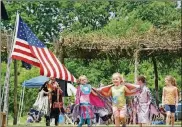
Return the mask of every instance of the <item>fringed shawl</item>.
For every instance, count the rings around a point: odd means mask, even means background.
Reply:
[[[91,91],[90,96],[90,104],[97,107],[104,107],[105,106],[103,101],[97,96],[95,96]],[[75,104],[79,104],[80,103],[80,99],[81,93],[80,86],[78,86],[76,94],[76,99]]]

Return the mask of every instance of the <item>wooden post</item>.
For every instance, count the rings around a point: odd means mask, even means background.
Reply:
[[[62,64],[64,64],[64,55],[63,46],[64,40],[63,38],[60,42],[59,40],[59,53],[58,57]],[[65,98],[63,97],[62,96],[63,105],[65,108],[65,104],[64,101],[65,103]]]
[[[14,114],[13,121],[13,125],[16,125],[17,123],[17,79],[18,81],[17,74],[18,76],[17,69],[17,60],[14,60]]]
[[[139,50],[137,50],[134,55],[135,59],[135,66],[134,79],[135,84],[136,84],[138,73],[138,62]]]
[[[15,23],[15,27],[12,37],[12,42],[11,44],[10,42],[11,46],[10,45],[11,49],[9,56],[8,54],[8,58],[7,69],[6,74],[5,85],[4,83],[6,90],[5,91],[4,104],[3,108],[3,112],[6,113],[6,125],[8,125],[8,120],[7,119],[8,113],[9,103],[8,105],[9,95],[9,85],[10,71],[10,65],[12,60],[11,57],[11,53],[12,53],[15,42],[15,38],[13,38],[13,35],[14,37],[17,33],[18,29],[17,30],[18,26],[18,22],[19,16],[17,11],[17,14]]]
[[[52,40],[55,42],[54,45],[55,49],[55,53],[58,58],[61,62],[63,65],[64,63],[64,54],[63,47],[64,39],[58,40],[54,40],[56,39]]]
[[[56,55],[62,64],[64,64],[64,52],[63,47],[64,39],[59,40],[55,40],[54,38],[55,44],[54,46],[55,48]],[[64,97],[62,97],[63,105],[64,107]]]
[[[156,100],[156,104],[159,105],[159,100],[158,87],[158,76],[157,63],[155,57],[152,57],[152,60],[154,68],[154,74],[155,80],[154,78],[155,82],[155,92]]]
[[[58,57],[63,65],[64,63],[64,51],[63,46],[64,40],[63,38],[60,42],[59,40],[59,47],[60,45],[59,49],[59,53]]]
[[[9,97],[9,89],[10,83],[9,85],[10,77],[10,65],[12,61],[11,56],[10,57],[11,53],[13,44],[12,41],[13,43],[12,33],[9,34],[11,35],[7,35],[7,55],[8,53],[7,57],[8,56],[7,60],[8,60],[6,72],[6,75],[4,83],[4,87],[5,91],[4,95],[4,99],[3,112],[7,115],[5,115],[6,117],[5,124],[8,125],[8,121],[7,116],[8,118],[8,113],[9,103],[8,105]]]
[[[138,61],[139,51],[141,50],[136,50],[134,56],[135,62],[135,66],[134,79],[135,85],[137,83],[138,69]],[[136,124],[137,120],[136,122],[136,114],[137,116],[136,111],[135,109],[133,112],[133,118],[134,116],[133,120],[133,124]]]
[[[1,127],[6,127],[6,113],[0,112],[1,119],[0,119],[2,123],[1,122]]]

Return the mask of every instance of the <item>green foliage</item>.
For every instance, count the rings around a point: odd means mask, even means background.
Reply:
[[[160,27],[161,27],[165,25],[171,25],[172,23],[173,22],[177,20],[178,22],[180,19],[180,17],[181,13],[176,9],[175,8],[175,4],[172,2],[158,2],[156,1],[150,4],[145,5],[147,6],[140,6],[137,10],[136,17],[138,17],[145,21],[145,20],[149,21],[155,25],[153,26]]]
[[[55,2],[18,2],[12,1],[14,2],[5,2],[8,14],[11,20],[7,21],[2,21],[1,25],[2,25],[4,29],[13,30],[14,28],[16,16],[16,12],[19,12],[20,15],[23,19],[28,25],[34,33],[38,36],[41,41],[52,41],[53,39],[53,37],[58,37],[60,29],[59,27],[59,23],[61,19],[58,17],[56,16],[60,13],[58,8],[59,6],[59,2],[53,1]]]
[[[181,15],[180,11],[175,9],[175,4],[172,2],[146,1],[106,1],[67,1],[35,2],[21,2],[9,1],[5,3],[8,13],[11,19],[10,21],[1,21],[1,29],[13,30],[17,10],[23,19],[38,37],[42,41],[52,41],[54,37],[59,38],[61,31],[61,35],[73,34],[84,35],[86,33],[103,34],[113,38],[122,36],[125,37],[144,34],[149,31],[152,27],[156,27],[158,29],[162,29],[164,33],[168,30],[172,33],[173,29],[179,29],[181,26]],[[108,58],[104,60],[94,60],[72,59],[65,59],[66,66],[71,73],[77,78],[81,75],[86,75],[93,87],[98,87],[100,82],[107,84],[111,84],[111,77],[113,73],[118,72],[124,75],[126,82],[134,83],[134,63],[133,59],[120,58],[112,59],[112,60]],[[159,97],[161,97],[162,89],[164,85],[164,77],[167,75],[173,75],[176,79],[179,87],[181,84],[181,68],[179,56],[172,56],[169,54],[160,54],[156,56],[159,76]],[[154,74],[152,60],[148,58],[141,57],[138,69],[139,74],[147,76],[147,84],[151,90],[155,93],[154,86]],[[30,70],[21,69],[21,64],[19,61],[18,66],[18,102],[20,97],[22,86],[21,86],[24,81],[39,75],[39,69],[34,67]],[[35,101],[38,94],[38,89],[26,89],[25,93],[24,112],[28,111]],[[13,110],[14,70],[13,63],[11,67],[10,86],[9,104],[10,114]],[[2,67],[1,82],[4,83],[7,68],[6,67],[6,63],[1,63]],[[74,102],[74,97],[65,98],[65,103],[67,106],[70,102]],[[3,54],[3,60],[5,60],[6,54]]]
[[[134,83],[134,61],[132,60],[121,58],[123,59],[118,61],[106,59],[107,60],[96,60],[84,61],[80,59],[65,59],[66,66],[71,73],[77,78],[81,75],[85,75],[88,77],[90,84],[94,87],[98,87],[101,82],[107,85],[111,83],[111,77],[113,73],[118,72],[119,72],[124,75],[126,82],[129,82]],[[170,62],[174,64],[171,66],[165,67],[167,63],[159,63],[157,59],[157,61],[159,77],[159,97],[161,97],[162,91],[163,86],[165,85],[164,83],[164,79],[166,75],[171,75],[175,77],[179,88],[181,91],[180,84],[181,86],[180,68],[181,70],[180,60],[179,58],[175,58]],[[143,75],[146,76],[147,80],[147,86],[153,91],[153,95],[155,95],[154,82],[154,78],[153,65],[150,59],[148,60],[140,61],[138,68],[139,75]],[[18,74],[19,72],[18,79],[18,102],[19,102],[22,86],[21,86],[24,81],[37,76],[39,75],[39,69],[34,67],[30,70],[26,70],[23,68],[21,68],[21,64],[19,61],[18,66]],[[24,110],[23,108],[24,113],[30,109],[35,101],[38,94],[38,89],[25,88],[27,89],[25,89]],[[14,71],[13,65],[12,63],[11,70],[10,85],[9,106],[10,113],[13,112],[13,99],[14,79],[14,75],[13,77]],[[5,78],[6,68],[6,64],[2,62],[2,75],[1,82],[3,83]],[[65,98],[65,105],[71,104],[70,103],[70,102],[74,103],[74,97],[67,97],[69,98]]]
[[[111,22],[107,24],[102,31],[104,34],[105,32],[107,36],[133,36],[131,35],[135,33],[139,34],[142,34],[148,31],[152,26],[153,25],[149,22],[145,22],[140,19],[134,19],[136,18],[129,16],[131,17],[122,17],[118,19],[114,19],[110,21]]]
[[[21,63],[19,60],[18,65],[18,86],[17,90],[18,94],[18,102],[19,104],[20,96],[21,96],[22,84],[24,81],[37,76],[39,75],[39,71],[38,68],[33,67],[31,70],[27,70],[23,68],[21,68]],[[33,103],[34,103],[37,96],[38,90],[36,89],[25,89],[25,96],[24,103],[24,107],[23,111],[25,111],[29,110]],[[10,70],[10,80],[9,85],[10,83],[9,98],[9,110],[11,114],[13,111],[14,94],[14,67],[12,62]],[[4,63],[1,63],[2,67],[2,75],[1,80],[2,84],[3,84],[5,79],[7,67],[6,68],[6,63],[2,62]],[[5,85],[1,86],[3,87]]]

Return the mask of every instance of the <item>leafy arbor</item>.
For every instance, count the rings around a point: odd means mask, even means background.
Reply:
[[[87,75],[92,85],[97,87],[100,81],[109,85],[112,73],[118,71],[125,75],[126,80],[133,83],[134,75],[134,62],[133,58],[135,50],[133,49],[156,48],[156,46],[170,47],[172,50],[167,49],[163,50],[159,48],[155,50],[145,50],[141,51],[138,69],[139,74],[143,74],[147,77],[149,86],[154,92],[154,73],[152,65],[152,57],[154,57],[157,62],[158,73],[159,95],[161,95],[161,90],[164,84],[163,79],[166,74],[170,74],[177,77],[176,78],[179,85],[181,83],[180,78],[179,50],[181,49],[179,42],[180,38],[180,11],[175,9],[175,3],[171,2],[124,2],[114,1],[92,2],[72,1],[74,2],[64,1],[59,2],[57,1],[51,2],[7,2],[6,6],[11,19],[9,22],[0,22],[4,29],[13,29],[14,21],[17,9],[20,12],[22,17],[40,39],[40,40],[45,41],[47,40],[54,43],[54,38],[59,38],[60,36],[63,43],[56,45],[57,55],[65,58],[65,63],[68,69],[77,77],[82,74]],[[23,81],[38,75],[39,73],[37,68],[33,68],[32,70],[28,71],[20,67],[20,62],[18,65],[19,69],[18,82],[18,93],[20,93],[21,85]],[[28,89],[26,92],[25,111],[29,109],[33,103],[37,94],[37,90]],[[13,86],[10,87],[10,112],[12,112],[13,102]],[[3,63],[3,76],[1,79],[3,83],[4,80],[5,72],[6,70],[5,63]],[[63,54],[60,54],[59,48],[64,49]],[[13,84],[13,78],[11,77],[10,84]],[[32,95],[34,95],[31,100],[27,100]],[[11,73],[13,77],[13,72],[11,72]]]

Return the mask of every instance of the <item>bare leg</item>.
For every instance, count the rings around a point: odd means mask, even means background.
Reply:
[[[120,125],[120,121],[119,116],[116,116],[115,119],[115,127],[119,127]]]
[[[136,124],[136,111],[134,109],[133,116],[133,124]]]
[[[166,124],[169,125],[170,124],[170,120],[171,114],[168,110],[166,113],[167,114],[166,119]]]
[[[122,122],[122,127],[126,127],[126,121],[125,117],[120,117],[120,119]]]
[[[142,123],[142,126],[145,127],[150,124]]]
[[[139,123],[139,126],[142,127],[142,123]]]
[[[175,113],[171,113],[171,121],[172,127],[174,127],[175,115]]]

